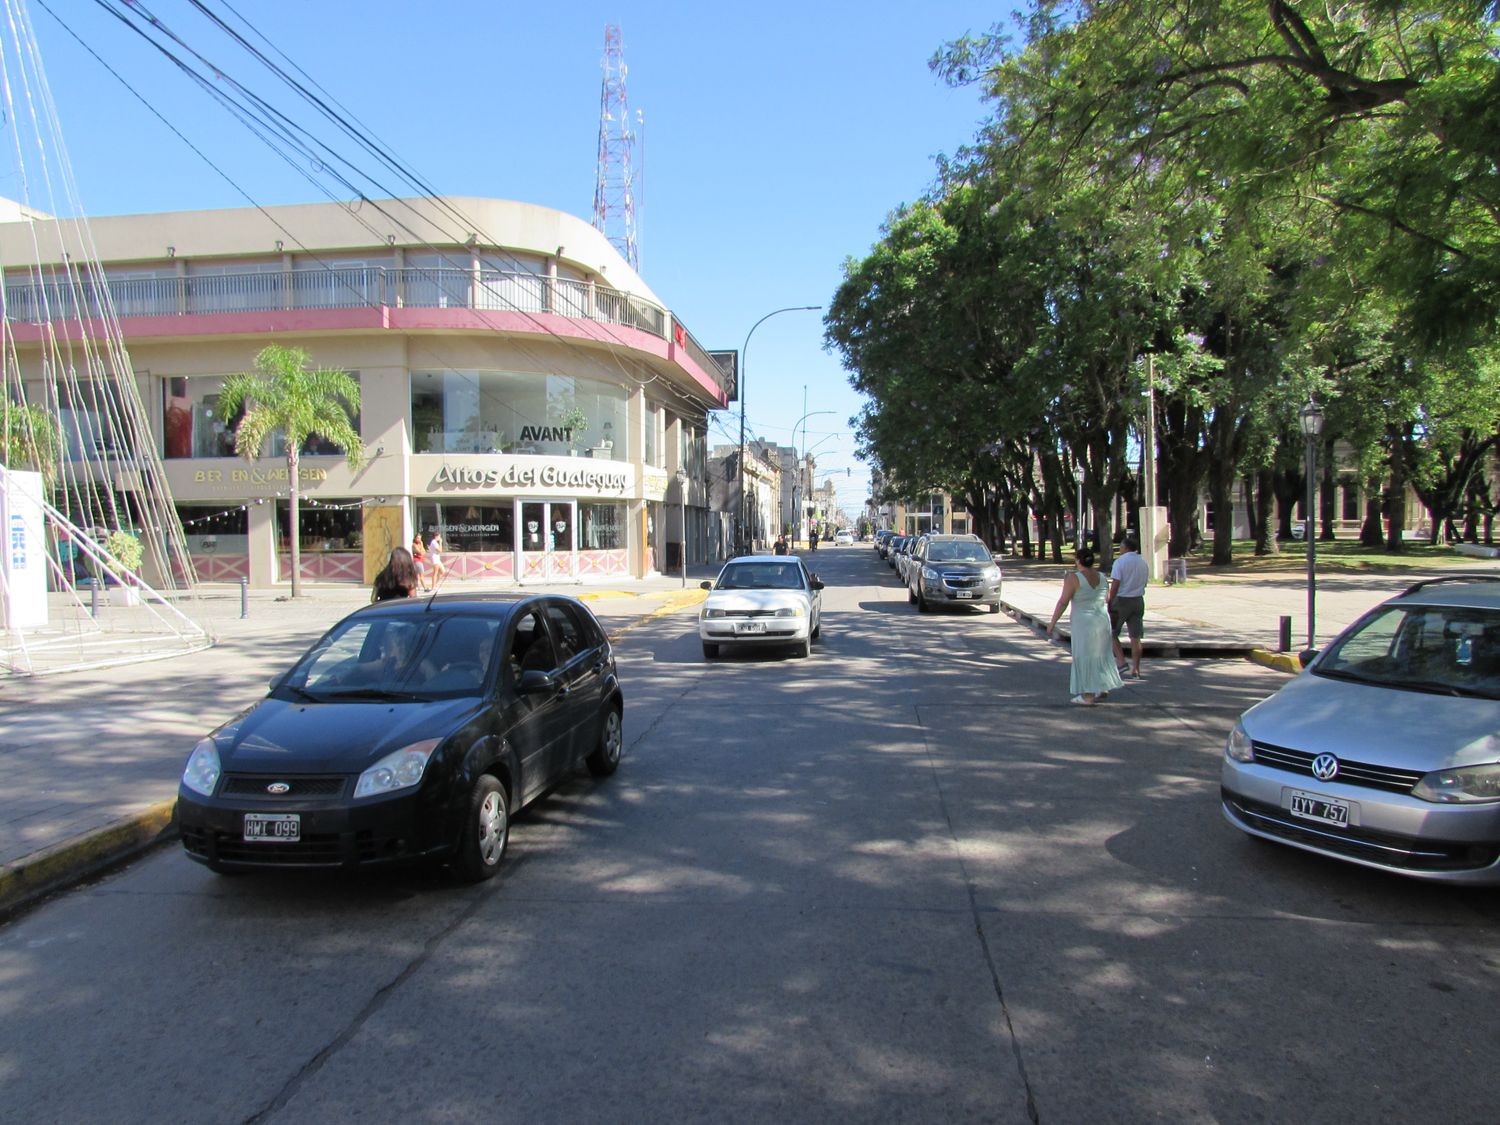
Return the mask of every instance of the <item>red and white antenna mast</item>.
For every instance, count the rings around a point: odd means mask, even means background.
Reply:
[[[637,138],[636,125],[629,108],[626,85],[627,69],[624,61],[620,26],[607,24],[605,30],[597,170],[592,223],[621,254],[634,270],[639,271],[636,212],[638,200],[634,153]]]

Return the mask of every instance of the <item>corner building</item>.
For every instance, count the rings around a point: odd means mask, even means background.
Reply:
[[[266,344],[303,348],[315,366],[347,369],[362,388],[357,426],[368,451],[366,464],[354,472],[338,450],[311,441],[301,453],[300,552],[305,581],[364,583],[415,533],[442,532],[452,579],[598,581],[643,576],[680,560],[709,561],[724,538],[720,515],[707,510],[706,414],[734,398],[733,374],[699,345],[596,229],[571,215],[521,203],[473,198],[444,198],[123,216],[91,219],[92,248],[79,245],[76,225],[44,218],[0,224],[6,317],[31,401],[43,402],[43,340],[62,323],[102,331],[104,302],[96,284],[66,285],[67,263],[96,253],[200,580],[274,588],[290,582],[290,528],[284,447],[274,434],[256,463],[235,456],[233,426],[216,408],[225,377],[248,369]],[[70,460],[89,462],[131,511],[128,474],[117,471],[123,451],[106,450],[99,402],[60,403]],[[92,513],[69,513],[89,527]]]

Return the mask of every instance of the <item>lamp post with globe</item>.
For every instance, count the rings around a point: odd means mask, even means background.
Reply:
[[[1317,445],[1323,428],[1324,417],[1321,407],[1313,400],[1309,400],[1299,411],[1299,425],[1305,441],[1306,498],[1304,516],[1304,536],[1307,554],[1307,649],[1315,648],[1316,560],[1316,480],[1318,457]]]

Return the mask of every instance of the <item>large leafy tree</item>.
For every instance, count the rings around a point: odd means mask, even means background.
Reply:
[[[242,409],[244,413],[236,427],[235,452],[248,460],[257,459],[270,436],[278,432],[284,436],[289,489],[292,597],[300,597],[300,507],[299,462],[302,445],[317,435],[343,450],[350,465],[356,468],[363,462],[363,444],[350,419],[360,405],[360,385],[346,370],[309,367],[310,356],[302,349],[270,344],[256,356],[254,372],[242,372],[225,379],[218,405],[224,417],[233,419]]]
[[[0,404],[0,462],[12,469],[30,469],[40,473],[49,489],[57,477],[64,446],[61,425],[43,408],[33,404],[21,404],[6,400]]]

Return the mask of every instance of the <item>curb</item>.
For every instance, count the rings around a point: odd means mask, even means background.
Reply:
[[[6,918],[51,892],[62,889],[176,837],[175,798],[153,804],[141,812],[46,848],[0,868],[0,918]]]
[[[1248,655],[1248,659],[1257,664],[1292,675],[1299,674],[1303,669],[1299,659],[1293,654],[1278,652],[1258,648],[1252,650]]]

